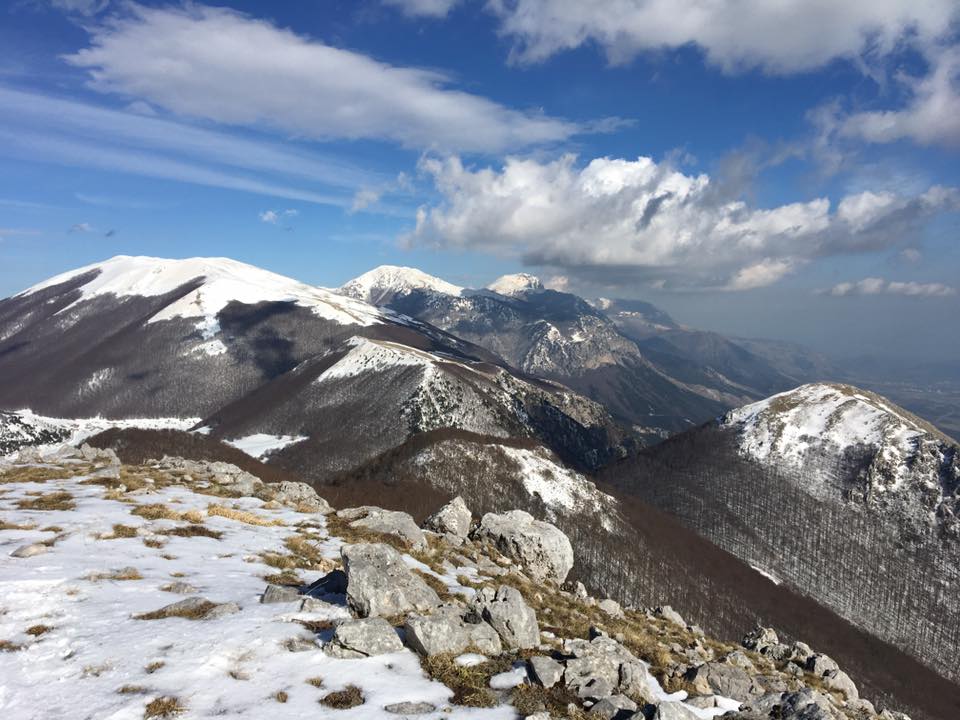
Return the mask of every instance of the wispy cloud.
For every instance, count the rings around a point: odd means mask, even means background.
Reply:
[[[350,209],[356,189],[390,183],[390,176],[363,169],[341,159],[298,146],[289,146],[196,127],[187,123],[99,107],[91,104],[0,87],[0,105],[7,111],[0,115],[0,156],[97,169],[229,189]],[[380,205],[376,209],[377,213],[407,216],[413,212],[394,205]]]
[[[442,18],[447,16],[452,8],[460,2],[460,0],[382,0],[385,5],[392,6],[398,8],[406,15],[413,17],[419,17]]]
[[[957,294],[956,288],[940,283],[922,283],[911,281],[891,281],[877,277],[871,277],[856,281],[842,282],[825,291],[819,293],[839,297],[858,295],[899,295],[929,297],[942,297],[953,296]]]
[[[295,209],[275,210],[270,209],[260,212],[258,216],[261,222],[269,224],[278,225],[299,215],[299,211]]]
[[[90,71],[90,86],[105,93],[119,93],[180,114],[228,124],[276,129],[310,139],[370,139],[396,142],[407,148],[494,152],[562,141],[590,129],[570,121],[507,107],[488,98],[455,89],[450,78],[436,71],[387,64],[360,53],[335,47],[233,10],[191,4],[184,7],[150,8],[130,3],[125,12],[91,28],[91,45],[65,58],[70,64]]]
[[[73,224],[69,229],[68,232],[73,233],[89,233],[94,232],[94,227],[89,223],[83,222]]]

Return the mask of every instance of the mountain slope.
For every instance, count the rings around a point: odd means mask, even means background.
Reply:
[[[594,467],[617,454],[622,435],[600,407],[565,388],[515,375],[497,356],[421,322],[369,304],[227,259],[174,260],[119,257],[48,280],[0,303],[0,409],[29,408],[40,414],[66,418],[131,418],[154,417],[198,418],[216,438],[238,439],[258,434],[309,438],[273,455],[324,459],[309,470],[313,479],[346,469],[425,429],[448,425],[496,434],[537,437],[579,467]]]
[[[954,660],[960,652],[960,596],[952,589],[960,586],[960,448],[945,435],[882,397],[845,385],[814,383],[728,413],[721,420],[675,438],[609,470],[602,478],[674,515],[712,541],[785,584],[821,602],[860,627],[903,648],[950,679],[960,680]]]

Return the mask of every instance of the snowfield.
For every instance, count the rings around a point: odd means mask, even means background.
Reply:
[[[257,459],[262,459],[271,452],[308,439],[306,436],[279,436],[260,433],[240,438],[223,441]]]

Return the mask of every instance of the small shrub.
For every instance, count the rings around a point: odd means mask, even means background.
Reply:
[[[353,685],[349,685],[342,690],[329,693],[319,700],[320,704],[336,709],[349,709],[363,704],[365,700],[361,690],[357,687]]]

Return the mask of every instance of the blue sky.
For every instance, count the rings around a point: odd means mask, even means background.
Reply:
[[[870,2],[855,0],[821,8],[802,2],[702,3],[658,0],[374,0],[213,5],[103,0],[11,0],[0,10],[0,295],[8,295],[57,272],[121,253],[167,256],[226,255],[321,285],[335,286],[381,262],[412,265],[464,285],[483,285],[504,272],[533,271],[555,286],[584,294],[647,298],[690,325],[743,335],[794,339],[837,354],[938,355],[960,351],[956,325],[960,261],[960,13],[952,0]]]

